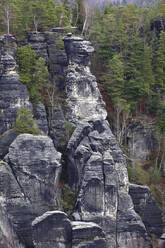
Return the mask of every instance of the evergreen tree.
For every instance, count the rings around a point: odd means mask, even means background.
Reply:
[[[157,55],[155,66],[155,81],[157,89],[159,88],[160,90],[164,92],[165,90],[165,32],[162,31],[160,35],[160,38],[158,48],[156,55]]]
[[[23,107],[17,111],[17,116],[16,121],[14,127],[15,131],[19,133],[27,133],[36,134],[40,134],[40,131],[36,128],[35,124],[36,125],[35,121],[32,116],[32,114],[29,110],[24,107]]]

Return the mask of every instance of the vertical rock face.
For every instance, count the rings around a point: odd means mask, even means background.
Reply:
[[[158,237],[160,237],[163,232],[163,225],[162,212],[158,206],[156,202],[152,196],[149,187],[140,185],[130,184],[129,188],[129,192],[132,198],[134,205],[135,210],[141,217],[149,234],[154,234]]]
[[[0,175],[0,196],[6,199],[4,204],[10,220],[20,240],[28,247],[32,247],[31,232],[31,223],[34,218],[53,208],[55,204],[55,195],[57,188],[61,171],[60,157],[61,155],[54,148],[52,140],[46,136],[36,136],[28,134],[22,134],[17,137],[10,147],[9,152],[5,158],[8,163],[7,166],[0,167],[1,172]]]
[[[132,121],[128,127],[127,130],[127,141],[130,157],[136,161],[137,162],[139,162],[143,160],[146,160],[156,147],[157,146],[157,142],[155,136],[155,128],[154,123],[153,123],[150,121],[140,121],[132,120]]]
[[[15,248],[15,247],[19,248],[23,248],[25,247],[21,244],[20,243],[16,234],[14,231],[12,226],[7,216],[8,216],[8,214],[5,210],[5,207],[3,205],[5,201],[5,200],[1,195],[0,200],[0,247],[3,248]],[[2,164],[1,166],[3,166]]]
[[[90,42],[84,40],[78,37],[68,36],[64,38],[64,42],[69,64],[68,68],[66,72],[65,89],[67,98],[66,100],[67,104],[66,111],[66,116],[67,120],[75,126],[83,120],[87,120],[95,118],[102,120],[106,118],[107,114],[105,108],[105,104],[103,101],[100,93],[97,86],[96,79],[90,72],[89,66],[90,64],[90,58],[89,56],[94,50]]]
[[[0,36],[0,135],[7,130],[11,128],[14,121],[15,121],[16,115],[18,108],[25,107],[31,109],[31,105],[29,101],[29,98],[27,90],[25,86],[19,80],[17,72],[17,66],[13,56],[14,56],[16,51],[15,44],[15,40],[13,37],[7,36],[3,35],[5,36]]]
[[[46,134],[48,134],[48,125],[47,116],[46,112],[45,107],[43,104],[39,103],[40,104],[35,105],[33,108],[34,117],[36,120],[38,128],[44,132]]]
[[[149,243],[147,239],[147,234],[140,217],[134,212],[132,201],[128,193],[128,180],[125,159],[122,152],[118,146],[115,138],[111,132],[107,121],[96,120],[92,120],[78,125],[73,134],[68,144],[67,150],[68,168],[70,186],[78,192],[77,207],[77,211],[74,215],[76,220],[95,222],[101,226],[106,234],[107,243],[108,247],[112,248],[116,247],[127,248],[125,247],[140,248],[149,247]]]

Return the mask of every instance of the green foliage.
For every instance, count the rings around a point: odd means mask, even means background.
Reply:
[[[33,74],[35,70],[36,62],[36,55],[35,51],[31,49],[29,45],[24,46],[20,47],[19,47],[17,51],[17,57],[16,59],[19,66],[19,74],[21,82],[26,83],[27,85],[33,81]]]
[[[30,110],[27,109],[23,107],[17,111],[17,116],[14,127],[15,131],[19,133],[25,133],[36,134],[40,134],[40,131],[36,128],[35,124],[35,120],[34,120],[30,111]]]
[[[28,89],[31,101],[34,103],[38,103],[42,100],[42,96],[41,92],[46,89],[50,87],[49,74],[48,70],[45,64],[45,59],[42,58],[36,59],[36,54],[28,45],[18,48],[17,57],[17,62],[19,66],[19,74],[21,82],[25,83]]]
[[[152,103],[154,99],[156,103],[157,95],[160,91],[163,92],[165,87],[164,80],[165,71],[164,67],[165,55],[165,39],[164,32],[159,33],[154,29],[151,33],[151,24],[157,17],[163,23],[165,20],[164,3],[159,0],[159,4],[151,8],[143,9],[131,4],[129,5],[116,7],[111,5],[105,7],[104,11],[97,11],[91,26],[89,29],[89,38],[95,46],[96,51],[95,62],[95,74],[101,76],[100,80],[105,79],[104,85],[115,110],[116,97],[117,98],[117,102],[125,100],[130,105],[131,115],[139,112],[157,115],[159,100],[156,105]],[[100,65],[100,75],[98,74],[99,67],[96,65]]]
[[[76,193],[72,191],[68,185],[67,184],[63,184],[62,187],[62,191],[60,201],[60,203],[62,207],[64,212],[65,212],[69,215],[71,215],[73,213],[76,202],[77,196],[76,198]]]
[[[148,185],[150,182],[150,177],[148,173],[143,169],[142,168],[139,164],[134,165],[132,168],[132,166],[128,164],[127,167],[129,179],[130,182],[143,185]]]
[[[150,184],[151,184],[155,185],[160,183],[161,179],[161,174],[160,170],[156,167],[152,168],[151,167],[149,171],[148,171],[150,178]]]
[[[163,193],[160,187],[156,186],[158,185],[151,184],[150,187],[152,194],[155,199],[158,203],[160,207],[162,207],[163,201]]]
[[[58,39],[56,41],[56,46],[58,50],[64,50],[64,44],[62,35],[59,35]]]

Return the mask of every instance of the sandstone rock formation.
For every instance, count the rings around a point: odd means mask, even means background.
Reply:
[[[0,135],[12,127],[16,117],[16,113],[18,109],[18,108],[25,107],[29,109],[33,109],[29,101],[29,97],[28,92],[25,85],[24,85],[19,81],[19,77],[17,73],[17,66],[14,57],[13,57],[15,53],[16,49],[14,43],[15,45],[15,39],[9,36],[0,36]]]
[[[62,248],[60,247],[67,248],[107,248],[106,243],[105,236],[101,228],[97,224],[88,222],[84,222],[70,221],[65,213],[60,211],[49,211],[38,217],[32,222],[34,247],[39,248],[43,248],[47,247],[52,248]],[[45,230],[47,231],[45,235]]]
[[[19,80],[17,72],[17,67],[14,57],[16,50],[14,45],[15,41],[11,36],[0,36],[1,69],[0,80],[0,158],[5,160],[0,163],[0,245],[4,248],[59,248],[148,248],[152,247],[146,230],[151,232],[156,230],[156,225],[149,228],[145,221],[145,227],[140,216],[145,207],[141,207],[141,200],[136,201],[135,192],[132,193],[132,198],[135,204],[136,213],[129,192],[129,184],[125,158],[114,137],[106,120],[105,104],[98,89],[95,77],[90,73],[90,55],[94,50],[91,43],[80,38],[69,35],[64,38],[66,53],[61,43],[61,36],[64,30],[60,28],[46,33],[35,32],[29,33],[25,44],[29,44],[36,52],[38,57],[45,57],[52,78],[56,75],[58,79],[56,83],[57,89],[61,92],[60,99],[54,106],[45,106],[41,104],[33,107],[33,112],[38,126],[44,133],[49,135],[51,139],[47,135],[16,134],[12,131],[4,132],[11,128],[16,116],[17,109],[24,106],[32,110],[32,105],[30,104],[27,89]],[[69,220],[67,215],[60,211],[53,211],[59,208],[59,193],[58,188],[61,171],[61,155],[54,147],[63,147],[69,139],[67,150],[63,152],[63,158],[67,164],[70,187],[77,193],[77,201],[73,215],[74,221]],[[66,124],[72,125],[76,129],[70,138],[71,133],[67,134]],[[154,204],[148,191],[144,193],[148,203]],[[65,98],[64,89],[66,94],[66,103]]]
[[[103,120],[106,118],[107,114],[105,108],[105,104],[103,101],[96,82],[96,78],[91,74],[89,66],[90,66],[90,55],[94,50],[90,42],[86,41],[81,38],[77,37],[67,36],[64,40],[65,47],[68,59],[68,67],[66,73],[65,89],[67,97],[66,101],[67,103],[66,112],[66,116],[67,120],[75,126],[83,120],[87,120],[91,119],[96,118]]]
[[[128,149],[129,155],[134,162],[137,163],[148,159],[150,154],[152,153],[157,146],[156,133],[155,127],[153,122],[148,120],[142,120],[140,121],[132,120],[127,129],[127,133],[126,133]]]
[[[5,209],[8,214],[9,219],[13,225],[13,227],[23,244],[29,247],[32,245],[31,234],[31,223],[34,218],[53,208],[55,204],[55,195],[59,180],[61,169],[60,159],[61,155],[54,148],[52,140],[46,136],[38,136],[27,134],[23,134],[18,136],[9,148],[9,152],[5,158],[9,165],[0,166],[1,173],[0,174],[0,195],[4,200]]]
[[[49,211],[38,217],[32,222],[33,232],[33,239],[35,248],[62,248],[71,248],[72,246],[72,230],[71,223],[66,214],[62,212],[58,211]]]
[[[117,143],[115,138],[111,132],[107,121],[95,120],[79,124],[75,130],[68,144],[67,153],[69,180],[70,186],[78,193],[77,204],[77,211],[74,215],[75,220],[87,221],[91,221],[100,225],[103,229],[106,235],[108,247],[120,247],[125,248],[129,246],[133,248],[138,247],[149,247],[149,245],[146,231],[140,217],[135,213],[131,199],[128,193],[128,181],[125,158]]]
[[[72,221],[71,223],[72,227],[72,248],[78,248],[76,247],[83,248],[107,248],[105,237],[105,235],[101,228],[96,224],[95,223],[85,222]]]
[[[146,186],[137,185],[133,184],[130,184],[129,188],[129,192],[132,198],[134,206],[135,211],[140,215],[147,230],[149,234],[154,234],[158,237],[160,237],[163,232],[163,225],[162,212],[157,203],[152,196],[150,189]]]

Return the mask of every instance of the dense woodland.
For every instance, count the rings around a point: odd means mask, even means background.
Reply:
[[[27,31],[48,31],[55,27],[64,27],[77,26],[79,30],[79,34],[90,40],[93,44],[95,48],[95,53],[93,57],[92,70],[97,77],[100,87],[106,100],[109,111],[109,120],[115,134],[120,144],[125,146],[126,144],[124,137],[129,121],[133,118],[138,120],[146,117],[155,121],[160,148],[154,155],[152,161],[152,165],[154,169],[151,174],[154,175],[155,184],[159,183],[161,167],[164,160],[165,141],[165,0],[159,0],[155,5],[151,5],[155,1],[145,1],[147,8],[145,8],[139,4],[137,5],[132,4],[126,5],[127,1],[123,1],[121,6],[119,1],[114,5],[108,4],[101,8],[94,4],[98,1],[77,0],[73,1],[65,0],[58,1],[50,0],[0,0],[0,30],[1,34],[6,33],[16,36],[17,40],[23,40]],[[45,87],[49,97],[49,90],[52,86],[51,81],[45,85],[49,78],[48,72],[43,59],[35,60],[36,54],[28,47],[18,48],[17,61],[20,67],[20,77],[21,81],[27,84],[32,99],[36,101],[43,101],[42,92]],[[152,185],[151,177],[143,171],[137,171],[133,174],[139,174],[139,178],[133,178],[133,181],[150,185]],[[44,73],[37,73],[41,71]]]

